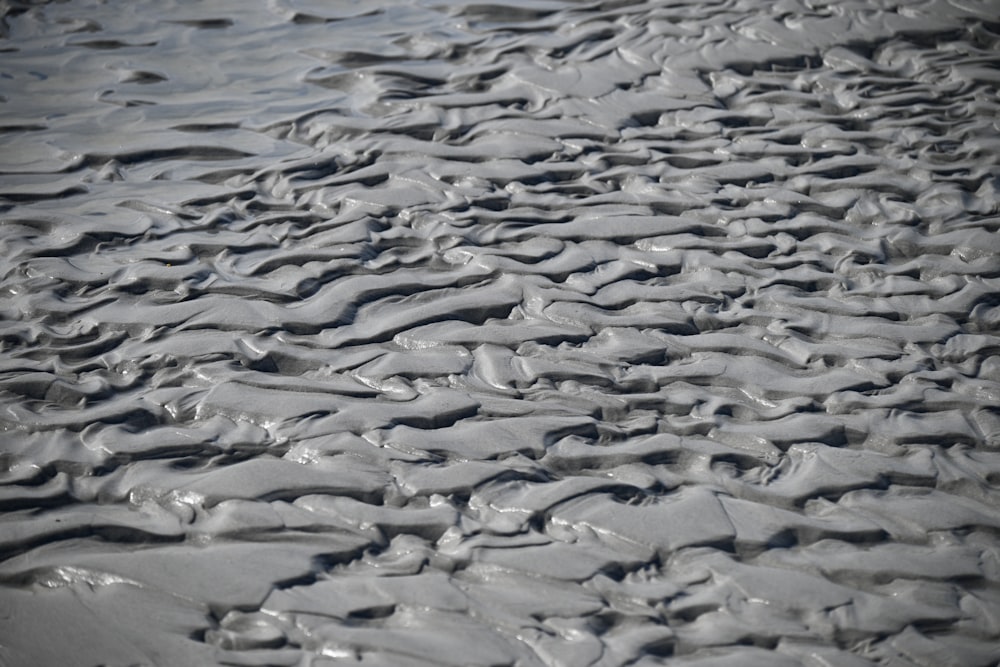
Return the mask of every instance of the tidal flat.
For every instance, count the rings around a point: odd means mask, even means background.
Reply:
[[[1,1],[0,6],[0,666],[479,667],[996,667],[1000,654],[1000,9],[994,0],[516,0],[499,4],[450,0]]]

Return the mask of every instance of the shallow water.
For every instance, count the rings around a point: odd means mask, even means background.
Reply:
[[[1000,30],[993,1],[874,2],[556,2],[124,2],[3,3],[0,31],[0,665],[498,665],[983,666],[1000,662],[1000,214]]]

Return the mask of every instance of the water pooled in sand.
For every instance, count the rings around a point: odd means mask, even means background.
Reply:
[[[0,13],[0,664],[455,665],[897,665],[987,667],[1000,661],[1000,244],[998,240],[1000,28],[989,0],[908,2],[720,1],[459,3],[452,0],[36,3],[10,0]]]

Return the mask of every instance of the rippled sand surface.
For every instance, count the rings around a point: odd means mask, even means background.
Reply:
[[[452,0],[44,3],[9,0],[0,7],[0,665],[27,665],[568,665],[991,667],[1000,661],[1000,98],[1000,27],[996,1],[780,0],[465,3]]]

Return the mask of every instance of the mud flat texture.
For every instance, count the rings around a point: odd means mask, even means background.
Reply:
[[[484,666],[992,667],[1000,661],[1000,4],[986,0],[615,2],[399,0],[371,1],[31,2],[0,2],[0,666]]]

